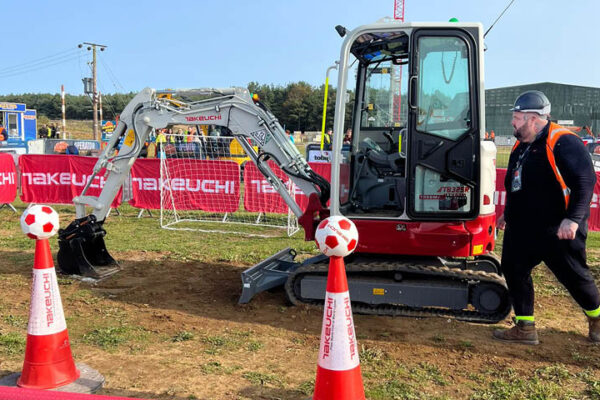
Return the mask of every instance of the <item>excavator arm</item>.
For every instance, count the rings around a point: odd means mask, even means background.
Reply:
[[[74,198],[77,219],[59,233],[59,249],[58,261],[60,268],[67,273],[82,275],[98,279],[109,276],[118,271],[118,265],[105,248],[104,239],[106,232],[102,227],[112,202],[127,178],[131,168],[152,131],[176,125],[189,125],[208,124],[228,127],[248,156],[299,219],[299,223],[304,227],[306,240],[312,240],[318,222],[327,216],[326,204],[329,199],[330,190],[329,183],[311,169],[305,159],[291,142],[276,118],[260,101],[253,99],[247,89],[239,88],[215,89],[193,89],[158,91],[147,87],[136,95],[123,111],[120,120],[110,141],[100,156],[94,168],[91,182],[94,177],[102,172],[106,173],[104,186],[99,196],[87,195],[90,183],[84,189],[81,195]],[[286,174],[309,198],[309,206],[303,211],[288,190],[269,165],[268,160],[273,160]],[[86,214],[87,206],[92,208],[91,214]],[[115,151],[121,142],[117,155]]]

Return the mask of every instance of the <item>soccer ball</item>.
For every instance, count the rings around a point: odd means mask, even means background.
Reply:
[[[47,239],[53,236],[58,232],[59,226],[59,214],[52,208],[45,205],[33,205],[25,210],[20,220],[22,231],[29,237],[36,240]]]
[[[331,256],[344,257],[350,254],[356,249],[358,241],[358,232],[356,227],[352,221],[345,217],[341,216],[332,216],[322,221],[319,225],[316,231],[315,238],[316,243],[320,251],[327,256]]]

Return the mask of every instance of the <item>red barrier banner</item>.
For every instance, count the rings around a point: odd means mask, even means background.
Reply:
[[[263,175],[253,163],[246,163],[244,169],[244,210],[251,212],[260,212],[284,214],[288,212],[288,208],[283,199],[275,189],[270,184]],[[287,184],[288,178],[286,174],[273,162],[269,160],[269,165],[277,177]]]
[[[160,159],[137,159],[131,170],[133,199],[129,202],[135,207],[149,209],[161,209],[160,189],[164,184],[164,208],[173,208],[181,210],[201,210],[211,212],[234,212],[238,210],[240,197],[240,169],[238,164],[232,161],[175,159],[166,159],[168,175],[162,180],[160,176]]]
[[[10,203],[15,200],[17,192],[17,183],[15,162],[12,155],[7,153],[0,153],[0,204]]]
[[[72,200],[74,196],[72,188],[74,178],[70,169],[69,156],[61,155],[23,155],[19,157],[19,165],[21,172],[21,201],[29,203],[64,204],[72,204]],[[85,180],[77,180],[77,183],[85,184]]]
[[[288,208],[284,201],[257,168],[254,164],[246,164],[244,171],[244,207],[246,211],[255,212],[262,212],[283,214],[288,212]],[[343,203],[347,200],[349,193],[349,165],[343,163],[340,167],[341,185],[342,188],[341,195]],[[319,174],[329,182],[331,181],[331,163],[311,162],[308,163],[315,173]],[[295,200],[302,210],[305,210],[308,203],[308,197],[294,184],[293,189]],[[287,184],[288,178],[286,174],[275,164],[270,162],[270,166],[277,176]]]
[[[596,182],[592,199],[590,206],[590,216],[588,222],[588,229],[591,231],[600,231],[600,172],[596,172]]]
[[[62,204],[72,204],[72,199],[81,193],[85,186],[92,177],[93,167],[98,159],[96,158],[67,155],[23,155],[18,158],[21,171],[21,201],[29,203]],[[105,184],[104,169],[92,179],[87,194],[95,196],[99,194]],[[121,197],[119,192],[111,206],[118,207]]]
[[[94,167],[98,159],[94,157],[72,156],[66,156],[69,160],[71,172],[74,176],[72,190],[75,196],[77,196],[81,194],[85,186],[79,183],[84,181],[87,183],[92,175]],[[105,174],[106,170],[102,169],[92,182],[86,194],[90,196],[99,196],[105,184]],[[111,205],[112,208],[118,208],[121,202],[122,196],[122,187],[115,197]]]
[[[128,203],[134,207],[145,209],[160,209],[160,159],[137,159],[134,163],[131,170],[132,194],[132,198]]]

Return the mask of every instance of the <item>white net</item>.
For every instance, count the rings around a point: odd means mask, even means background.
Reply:
[[[221,136],[212,132],[207,135],[164,134],[164,140],[158,143],[158,154],[160,158],[161,196],[161,227],[168,229],[235,233],[249,235],[271,236],[279,233],[274,228],[286,229],[289,236],[298,231],[298,224],[295,216],[247,156],[237,140],[230,136]],[[280,178],[287,179],[282,172]]]

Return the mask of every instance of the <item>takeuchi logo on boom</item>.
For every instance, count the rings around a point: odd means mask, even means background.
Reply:
[[[190,122],[203,121],[215,121],[220,120],[222,119],[221,115],[211,115],[207,116],[187,116],[185,117],[186,121]]]

